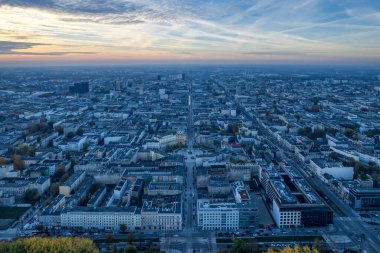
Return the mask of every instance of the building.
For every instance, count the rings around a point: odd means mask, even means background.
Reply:
[[[136,207],[118,208],[84,208],[77,207],[73,208],[68,208],[63,210],[61,214],[61,226],[65,228],[70,228],[93,229],[108,230],[117,231],[120,229],[120,225],[123,224],[126,226],[127,230],[134,230],[141,227],[141,219],[140,210]]]
[[[260,181],[264,188],[267,200],[272,203],[271,212],[275,222],[278,227],[298,227],[302,226],[306,227],[321,226],[326,226],[333,223],[333,214],[329,207],[325,205],[319,197],[296,170],[290,166],[282,166],[277,169],[271,167],[263,169],[260,174]]]
[[[258,208],[251,198],[249,194],[249,190],[242,181],[237,181],[231,184],[233,194],[235,198],[239,212],[239,229],[249,229],[256,228],[259,222],[258,219]]]
[[[76,94],[81,93],[88,93],[89,91],[89,82],[78,82],[80,83],[75,83],[71,86],[69,86],[69,92],[72,93]]]
[[[379,210],[380,208],[380,188],[353,188],[355,189],[350,189],[348,198],[350,206],[355,209],[358,210]]]
[[[65,195],[59,194],[43,211],[41,215],[39,216],[39,220],[42,226],[47,227],[57,227],[61,225],[61,217],[59,209],[64,207],[65,203],[66,203],[66,199]]]
[[[182,230],[182,210],[181,195],[176,195],[174,196],[149,196],[143,200],[143,205],[141,211],[141,229],[158,230]]]
[[[128,184],[127,178],[123,177],[119,182],[115,188],[113,194],[113,199],[120,200],[121,200],[122,197],[127,188]]]
[[[226,230],[230,231],[239,229],[239,211],[237,205],[233,202],[227,203],[223,203],[219,202],[213,203],[208,199],[198,199],[197,204],[197,221],[198,227],[202,230]]]
[[[338,179],[349,180],[353,180],[354,172],[354,168],[352,167],[342,166],[342,162],[332,162],[334,161],[327,162],[326,160],[320,159],[310,159],[310,169],[316,173],[319,177],[323,177],[325,173],[329,174],[335,178]]]
[[[78,172],[74,172],[74,174],[67,179],[63,184],[59,186],[59,194],[62,194],[66,196],[70,196],[71,192],[76,189],[77,189],[80,184],[82,183],[85,178],[85,171],[76,171]]]
[[[98,207],[104,199],[106,195],[106,186],[103,186],[96,191],[88,202],[87,205],[87,207]]]

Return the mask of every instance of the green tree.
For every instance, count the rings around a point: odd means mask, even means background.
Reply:
[[[23,198],[26,203],[34,204],[39,200],[40,196],[40,194],[39,194],[37,189],[28,189],[28,191],[27,189],[23,195]]]
[[[125,249],[125,252],[128,253],[136,253],[137,251],[136,247],[130,244],[128,244]]]
[[[124,224],[120,224],[119,229],[121,233],[122,233],[126,232],[127,228],[128,227]]]
[[[144,253],[160,253],[162,252],[158,249],[154,248],[151,248],[146,250],[145,249]]]
[[[78,128],[77,132],[76,130],[76,135],[81,136],[84,134],[84,130],[82,128]]]
[[[235,136],[239,134],[239,128],[238,124],[234,123],[229,125],[228,126],[227,131],[230,133]]]
[[[90,144],[86,142],[86,143],[83,144],[83,149],[84,151],[88,151],[88,149],[90,145]]]
[[[69,132],[66,136],[68,139],[71,139],[76,136],[75,135],[73,132]]]
[[[335,152],[331,152],[329,156],[331,158],[335,160],[339,160],[339,154]]]
[[[231,253],[247,253],[249,249],[248,248],[246,242],[241,239],[237,238],[233,238],[232,241],[233,241],[233,245],[231,251]]]

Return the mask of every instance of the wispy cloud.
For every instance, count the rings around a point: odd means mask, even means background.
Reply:
[[[3,54],[35,54],[48,55],[97,53],[103,57],[153,59],[223,59],[238,60],[283,59],[298,59],[304,61],[339,59],[343,62],[348,58],[380,60],[380,4],[379,0],[348,1],[316,0],[258,0],[254,1],[236,0],[62,0],[0,0],[0,30],[8,31],[0,34],[0,40],[17,43],[2,49]]]
[[[52,52],[40,52],[20,51],[21,50],[30,49],[36,46],[41,46],[47,44],[38,43],[22,42],[4,41],[0,41],[0,54],[5,55],[50,55],[54,56],[72,54],[81,54],[79,55],[88,54],[96,54],[96,52],[84,52],[72,51]]]

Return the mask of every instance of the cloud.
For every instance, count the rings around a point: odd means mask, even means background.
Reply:
[[[117,1],[111,0],[29,0],[0,0],[0,6],[7,6],[27,8],[32,8],[44,10],[61,14],[67,14],[72,16],[70,17],[64,17],[62,20],[72,22],[88,22],[110,24],[137,24],[149,22],[166,22],[175,21],[178,17],[182,15],[184,10],[189,10],[184,2],[180,0],[175,1],[171,0],[162,1],[158,2],[153,0],[121,0]]]
[[[0,55],[52,55],[57,56],[61,55],[74,54],[95,54],[95,52],[78,52],[74,51],[70,52],[65,51],[61,52],[26,52],[18,51],[16,50],[21,50],[30,49],[36,46],[40,46],[47,45],[49,44],[39,43],[24,42],[4,41],[0,41]]]
[[[86,50],[98,52],[101,57],[120,58],[160,58],[170,59],[171,57],[194,58],[200,57],[213,59],[222,58],[264,59],[269,58],[322,58],[335,57],[340,60],[346,57],[380,57],[380,48],[378,44],[380,37],[380,1],[376,0],[355,1],[315,0],[258,0],[252,1],[240,0],[25,0],[0,0],[0,41],[25,41],[36,42],[8,46],[2,50],[2,54],[21,54],[20,51],[55,51],[37,54],[59,55],[66,54],[90,54]],[[44,45],[38,43],[47,43],[55,46]],[[25,49],[39,46],[32,50]]]
[[[43,45],[45,44],[39,43],[22,42],[6,41],[0,41],[0,53],[4,54],[13,52],[13,50],[25,49],[29,49],[35,46]]]

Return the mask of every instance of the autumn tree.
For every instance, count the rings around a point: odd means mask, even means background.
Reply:
[[[4,157],[0,157],[0,166],[2,166],[6,164],[6,161]]]
[[[53,193],[55,193],[59,191],[59,183],[57,182],[53,183],[52,183],[50,187],[50,191]]]
[[[112,238],[112,233],[106,233],[105,238],[105,242],[106,244],[110,244],[112,242],[113,236]]]
[[[57,131],[59,135],[63,135],[64,131],[63,127],[61,126],[57,126],[56,128],[55,126],[55,131]]]
[[[25,163],[21,158],[19,155],[13,155],[12,159],[13,163],[14,170],[23,171],[25,168]]]
[[[54,238],[49,238],[33,237],[25,239],[20,239],[10,242],[0,242],[0,252],[5,253],[21,252],[26,253],[32,253],[36,252],[41,253],[66,252],[71,252],[94,253],[100,252],[92,240],[85,238],[62,237]]]
[[[62,175],[61,179],[60,179],[62,182],[68,179],[69,177],[69,175],[66,171],[66,173]]]
[[[132,244],[134,237],[134,233],[130,232],[129,234],[128,232],[128,239],[127,239],[129,244]]]

